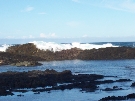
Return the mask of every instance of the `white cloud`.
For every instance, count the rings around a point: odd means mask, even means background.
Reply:
[[[124,2],[120,5],[125,9],[126,9],[131,12],[135,12],[135,2],[131,1],[132,0],[128,0]]]
[[[112,9],[117,10],[130,12],[134,12],[135,14],[135,1],[131,0],[102,0],[101,5],[99,6],[101,6]]]
[[[40,37],[43,38],[56,38],[56,34],[55,33],[43,34],[45,33],[40,33]]]
[[[41,12],[37,14],[43,15],[47,14],[45,12]]]
[[[28,6],[23,10],[21,11],[24,12],[29,12],[35,9],[33,8],[35,7],[29,6]]]

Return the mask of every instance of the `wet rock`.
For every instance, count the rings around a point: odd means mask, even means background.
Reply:
[[[99,79],[103,79],[105,77],[103,75],[91,74],[77,74],[79,75],[74,75],[74,80],[73,78],[74,82],[79,81],[93,81]]]
[[[92,74],[92,75],[87,74],[76,75],[72,75],[71,71],[70,70],[66,70],[62,72],[58,72],[54,70],[50,70],[48,69],[44,71],[35,70],[26,72],[13,72],[9,71],[9,72],[0,73],[0,78],[1,82],[0,83],[0,87],[4,87],[5,89],[6,90],[11,89],[11,91],[15,91],[15,89],[31,88],[44,87],[51,86],[50,88],[46,88],[34,90],[32,91],[38,92],[54,90],[63,90],[68,89],[79,88],[83,90],[89,92],[94,91],[98,88],[97,84],[98,85],[97,81],[95,81],[95,80],[103,78],[103,76],[101,75]],[[58,85],[56,84],[60,83],[63,85]],[[67,83],[68,84],[63,84],[63,83]],[[21,89],[20,92],[22,91]]]
[[[119,88],[115,86],[112,88],[106,88],[102,90],[105,91],[113,91],[120,90],[124,90],[121,88]]]
[[[43,64],[36,62],[38,61],[22,61],[24,62],[19,62],[10,64],[10,65],[19,67],[24,66],[28,67],[35,66],[41,66]]]
[[[131,93],[133,94],[128,94],[127,97],[127,99],[135,99],[135,93]]]
[[[23,97],[25,95],[20,94],[16,96],[20,97]]]
[[[131,87],[135,87],[135,82],[133,83],[132,83]]]
[[[33,93],[35,94],[40,94],[39,90],[38,92]]]
[[[109,96],[101,99],[98,101],[111,101],[124,100],[132,99],[133,100],[134,99],[135,101],[135,93],[131,93],[133,94],[129,94],[126,96]]]
[[[49,73],[48,70],[46,71],[37,71],[21,72],[10,72],[0,73],[0,77],[1,83],[0,81],[0,86],[3,87],[3,86],[7,88],[6,89],[12,88],[16,89],[14,88],[30,88],[41,87],[50,86],[54,86],[59,82],[64,82],[71,81],[72,77],[71,79],[72,76],[71,71],[67,71],[59,72],[53,71],[52,73],[52,69]]]
[[[118,79],[120,80],[116,80],[116,82],[122,82],[131,81],[133,80],[127,79]]]
[[[6,87],[2,87],[1,85],[0,90],[0,96],[5,96],[10,95],[14,95],[11,91],[6,89]]]
[[[122,100],[126,100],[128,98],[125,96],[110,96],[103,98],[98,101],[113,101]]]

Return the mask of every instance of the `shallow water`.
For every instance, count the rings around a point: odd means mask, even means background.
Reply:
[[[87,74],[85,73],[92,74],[102,74],[108,76],[114,76],[125,77],[123,78],[128,77],[126,78],[132,77],[130,78],[134,79],[135,73],[134,74],[135,68],[135,60],[133,59],[131,60],[97,60],[93,61],[77,60],[72,60],[58,61],[42,62],[40,63],[44,64],[42,66],[30,67],[23,67],[7,66],[9,65],[4,66],[0,66],[0,72],[13,71],[23,72],[24,71],[41,70],[43,71],[47,69],[53,69],[57,71],[70,70],[73,72],[71,73],[83,73]]]
[[[78,101],[96,101],[102,98],[103,97],[116,95],[114,96],[124,96],[131,93],[135,93],[135,88],[131,87],[132,82],[135,82],[135,61],[134,59],[132,60],[103,60],[93,61],[75,60],[56,61],[46,62],[40,62],[44,64],[42,66],[32,67],[23,67],[5,66],[1,66],[0,68],[0,72],[13,71],[17,71],[21,72],[25,71],[38,70],[53,69],[57,71],[70,70],[75,74],[81,73],[86,74],[101,74],[105,76],[118,76],[116,77],[105,77],[104,80],[117,80],[122,78],[125,79],[130,79],[134,81],[126,82],[118,82],[109,84],[105,84],[99,85],[99,89],[94,92],[83,92],[79,90],[81,89],[76,89],[60,91],[61,90],[55,91],[51,91],[51,93],[46,92],[42,92],[39,94],[35,94],[31,91],[27,92],[28,93],[23,93],[24,96],[20,97],[17,96],[18,93],[16,92],[13,93],[16,95],[12,96],[0,97],[0,101],[30,101],[28,100],[35,101]],[[117,86],[122,88],[125,90],[109,91],[103,91],[102,89],[108,88],[112,88],[113,86]]]

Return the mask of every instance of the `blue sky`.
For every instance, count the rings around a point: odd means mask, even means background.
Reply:
[[[95,41],[113,41],[117,39],[116,41],[134,41],[135,39],[135,0],[0,0],[0,35],[2,40],[3,38],[10,39],[33,39],[33,40],[37,38],[46,39],[75,39],[86,40],[84,39]]]

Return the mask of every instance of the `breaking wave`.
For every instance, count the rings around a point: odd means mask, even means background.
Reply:
[[[5,52],[6,50],[10,45],[6,44],[4,44],[0,46],[0,51]]]
[[[57,51],[65,50],[73,48],[78,48],[83,50],[87,49],[91,49],[95,48],[96,49],[110,47],[120,47],[116,45],[114,45],[111,43],[97,44],[83,43],[76,42],[68,43],[59,43],[51,42],[37,41],[33,41],[28,43],[34,43],[32,44],[36,45],[37,48],[43,50],[48,50],[56,52]],[[8,47],[12,46],[13,45],[4,44],[2,45],[0,45],[0,51],[5,52]]]
[[[59,44],[54,42],[50,42],[38,41],[34,41],[29,43],[34,43],[32,44],[36,45],[37,48],[42,50],[46,50],[55,51],[53,52],[58,51],[65,50],[73,48],[78,48],[83,50],[87,49],[91,49],[95,48],[96,49],[110,47],[119,47],[117,46],[116,46],[110,43],[108,43],[100,45],[87,43],[78,43],[80,42],[67,43]]]

